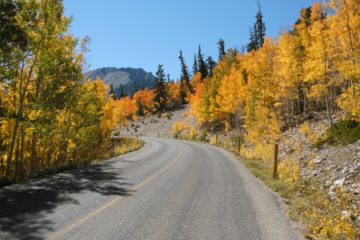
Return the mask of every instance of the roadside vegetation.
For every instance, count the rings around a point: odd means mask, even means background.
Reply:
[[[331,196],[318,179],[310,177],[302,177],[300,164],[293,159],[286,157],[279,162],[277,178],[273,178],[273,161],[252,157],[247,148],[239,149],[241,139],[221,136],[218,134],[203,134],[196,132],[191,133],[192,127],[185,123],[177,122],[173,124],[173,131],[174,137],[186,140],[199,141],[222,147],[234,153],[256,177],[281,196],[287,205],[290,218],[294,221],[303,223],[305,227],[301,230],[307,239],[357,239],[360,237],[359,232],[359,224],[355,217],[360,215],[360,209],[354,206],[357,202],[356,196],[346,192],[341,186],[332,189],[334,195]],[[269,151],[268,155],[273,154],[273,151]]]
[[[337,123],[336,123],[328,129],[325,140],[332,144],[336,145],[340,145],[349,144],[353,143],[360,139],[360,123],[356,121],[352,120],[344,120]]]
[[[85,164],[106,157],[113,149],[112,132],[118,131],[119,127],[131,119],[137,108],[129,97],[119,100],[114,100],[109,92],[109,88],[99,79],[95,81],[85,81],[82,74],[85,58],[87,39],[78,40],[69,32],[70,18],[65,16],[62,1],[43,0],[39,1],[9,1],[0,1],[0,16],[1,20],[0,35],[0,183],[5,184]],[[138,141],[121,139],[115,147],[114,153],[119,154],[136,149],[142,144]]]

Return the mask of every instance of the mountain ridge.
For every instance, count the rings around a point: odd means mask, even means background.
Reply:
[[[126,95],[131,95],[138,90],[146,88],[152,89],[154,84],[155,76],[150,72],[145,71],[143,68],[121,67],[122,68],[114,67],[102,67],[90,71],[84,74],[85,79],[89,79],[94,80],[98,78],[102,79],[105,83],[109,85],[113,85],[114,91],[116,96],[120,96],[122,89]]]

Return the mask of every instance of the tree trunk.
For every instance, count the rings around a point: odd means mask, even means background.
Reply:
[[[0,174],[1,177],[4,176],[4,158],[2,155],[0,159],[1,160],[0,164],[1,162],[0,167],[1,167]]]
[[[31,66],[30,67],[27,78],[25,84],[24,81],[24,77],[23,72],[25,65],[23,65],[20,71],[20,76],[19,97],[19,107],[17,112],[17,116],[14,128],[13,134],[10,145],[9,155],[7,169],[7,176],[10,176],[11,172],[11,162],[14,149],[15,145],[15,141],[17,136],[17,132],[19,127],[20,121],[20,117],[23,117],[24,104],[25,98],[32,74],[36,63],[39,50],[38,50],[34,56],[34,60]],[[14,103],[16,103],[16,99],[14,99]],[[16,87],[15,90],[16,92]]]
[[[21,129],[21,133],[20,150],[20,154],[19,171],[19,178],[22,179],[24,178],[25,174],[24,169],[24,165],[25,161],[24,160],[25,144],[25,132],[24,125]]]
[[[14,177],[16,179],[18,179],[19,173],[19,156],[20,140],[20,136],[18,136],[17,141],[15,153],[15,162]]]
[[[9,155],[7,159],[7,165],[6,176],[10,177],[11,176],[12,164],[12,157],[15,146],[17,136],[17,132],[19,124],[19,120],[17,117],[13,131],[13,134],[11,140],[9,151]]]
[[[349,19],[348,10],[346,6],[346,26],[348,34],[350,47],[351,56],[354,69],[355,69],[356,65],[356,63],[354,55],[354,50],[352,37],[350,23],[349,24]],[[350,77],[349,81],[350,79],[350,87],[354,86],[353,85],[352,79]]]
[[[35,172],[36,172],[38,168],[37,159],[37,148],[36,150],[37,142],[37,136],[35,132],[33,132],[32,135],[31,153],[30,168],[30,176],[33,176]]]
[[[307,96],[306,88],[306,84],[304,87],[303,103],[303,116],[306,116],[307,112],[307,101],[306,94]]]
[[[331,116],[331,112],[328,98],[328,96],[327,94],[325,99],[326,101],[327,115],[328,119],[330,122],[330,126],[333,126],[333,121]]]
[[[278,147],[279,147],[278,143],[275,143],[274,148],[274,156],[273,171],[273,177],[274,179],[278,178]]]

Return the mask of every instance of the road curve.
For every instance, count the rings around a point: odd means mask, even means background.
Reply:
[[[274,196],[259,183],[232,154],[216,147],[203,144],[168,139],[144,138],[146,143],[142,150],[108,160],[100,164],[90,166],[86,168],[67,171],[50,177],[30,181],[25,184],[19,184],[0,189],[0,239],[102,239],[141,240],[202,239],[206,240],[249,239],[280,240],[303,239],[298,232],[294,231],[288,221],[281,213]]]

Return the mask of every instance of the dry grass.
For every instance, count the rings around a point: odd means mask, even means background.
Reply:
[[[145,142],[137,138],[123,137],[125,138],[120,138],[118,139],[110,146],[108,151],[103,154],[100,158],[92,160],[91,163],[98,163],[111,157],[115,157],[121,155],[131,152],[135,151],[143,147],[144,143]]]
[[[137,138],[122,138],[115,148],[114,153],[114,155],[122,155],[131,152],[135,151],[143,147],[144,143],[143,141]]]

